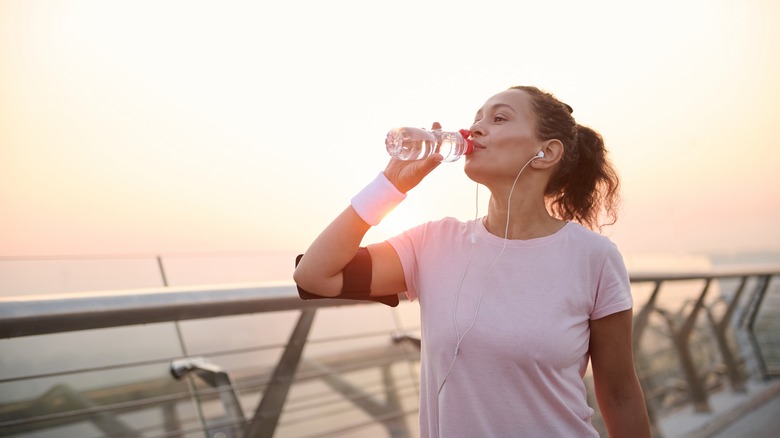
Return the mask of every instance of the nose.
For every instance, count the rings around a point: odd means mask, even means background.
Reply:
[[[484,130],[481,126],[480,122],[478,121],[474,123],[473,123],[469,130],[471,132],[472,138],[474,138],[478,135],[483,135],[485,134]]]

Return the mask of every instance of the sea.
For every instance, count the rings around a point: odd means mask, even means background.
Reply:
[[[238,283],[291,283],[296,252],[270,252],[160,254],[48,256],[34,257],[0,257],[0,297],[59,294],[57,293],[121,290],[170,286],[185,286]],[[662,273],[702,273],[734,269],[771,269],[780,266],[780,250],[776,251],[699,254],[623,253],[629,274]]]

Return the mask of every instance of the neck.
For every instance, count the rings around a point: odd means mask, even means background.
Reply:
[[[487,215],[484,221],[485,227],[490,233],[499,237],[505,237],[509,239],[525,240],[547,236],[555,233],[565,225],[565,221],[550,216],[545,205],[543,196],[521,196],[514,192],[510,203],[507,196],[502,198],[495,195],[491,196]],[[507,229],[507,212],[509,216],[509,221]]]

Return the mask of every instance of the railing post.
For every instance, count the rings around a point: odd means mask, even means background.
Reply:
[[[275,432],[287,395],[292,384],[314,319],[316,308],[303,310],[280,359],[275,368],[267,388],[244,435],[247,438],[265,438],[272,437]]]
[[[392,372],[391,366],[387,365],[382,368],[382,374],[385,391],[385,395],[387,402],[387,406],[390,411],[396,413],[396,418],[388,419],[384,421],[389,433],[392,438],[403,438],[411,436],[408,429],[404,417],[397,414],[402,412],[402,407]]]
[[[156,256],[157,263],[159,268],[162,282],[164,287],[168,287],[169,286],[166,273],[164,267],[163,263],[162,258],[159,254],[158,256]]]
[[[711,278],[707,278],[703,289],[695,303],[693,308],[685,320],[681,327],[677,329],[674,319],[665,312],[661,313],[666,317],[671,333],[671,337],[677,350],[682,371],[685,376],[694,408],[696,412],[709,412],[711,411],[708,401],[708,396],[702,379],[697,372],[695,364],[690,349],[690,336],[695,326],[696,319],[699,313],[704,306],[704,300],[711,283]]]
[[[748,308],[744,315],[740,325],[745,328],[754,353],[755,359],[760,372],[765,381],[769,378],[766,364],[758,341],[755,334],[754,327],[756,318],[761,308],[763,300],[768,288],[772,275],[765,275],[760,277]]]
[[[632,347],[636,358],[640,349],[640,340],[648,325],[650,315],[655,309],[655,304],[661,288],[662,280],[658,280],[654,282],[655,286],[647,302],[640,310],[634,318],[632,332]],[[662,435],[657,425],[655,410],[651,403],[651,400],[645,397],[647,410],[653,436],[657,438],[662,438]],[[649,389],[645,379],[640,378],[640,384],[644,394],[649,394]]]
[[[655,286],[651,295],[646,304],[643,306],[635,317],[633,323],[633,334],[632,341],[633,349],[635,352],[639,350],[639,342],[648,324],[650,315],[655,309],[655,304],[662,284],[662,280],[658,280],[654,282]]]
[[[716,321],[714,316],[709,308],[707,308],[707,315],[712,327],[721,355],[723,361],[727,371],[727,375],[733,391],[742,392],[746,392],[745,378],[744,374],[739,371],[737,360],[734,353],[729,345],[727,335],[727,331],[732,327],[731,321],[747,282],[747,276],[743,276],[737,289],[734,295],[729,303],[720,321]]]

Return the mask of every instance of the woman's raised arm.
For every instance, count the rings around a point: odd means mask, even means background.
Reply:
[[[414,187],[441,162],[441,155],[435,154],[423,160],[411,162],[391,159],[384,172],[352,199],[352,203],[324,229],[307,250],[295,269],[294,280],[299,287],[310,293],[326,297],[336,297],[342,294],[345,284],[350,284],[353,279],[344,277],[345,268],[355,260],[364,236],[372,224],[376,225],[383,216],[405,197],[405,193]],[[397,294],[405,291],[405,282],[399,258],[389,243],[383,242],[368,246],[370,272],[357,273],[369,275],[371,296],[379,296]],[[350,269],[347,275],[352,276],[355,271],[365,270],[366,262],[357,262],[355,270]],[[365,252],[359,260],[365,260]]]

